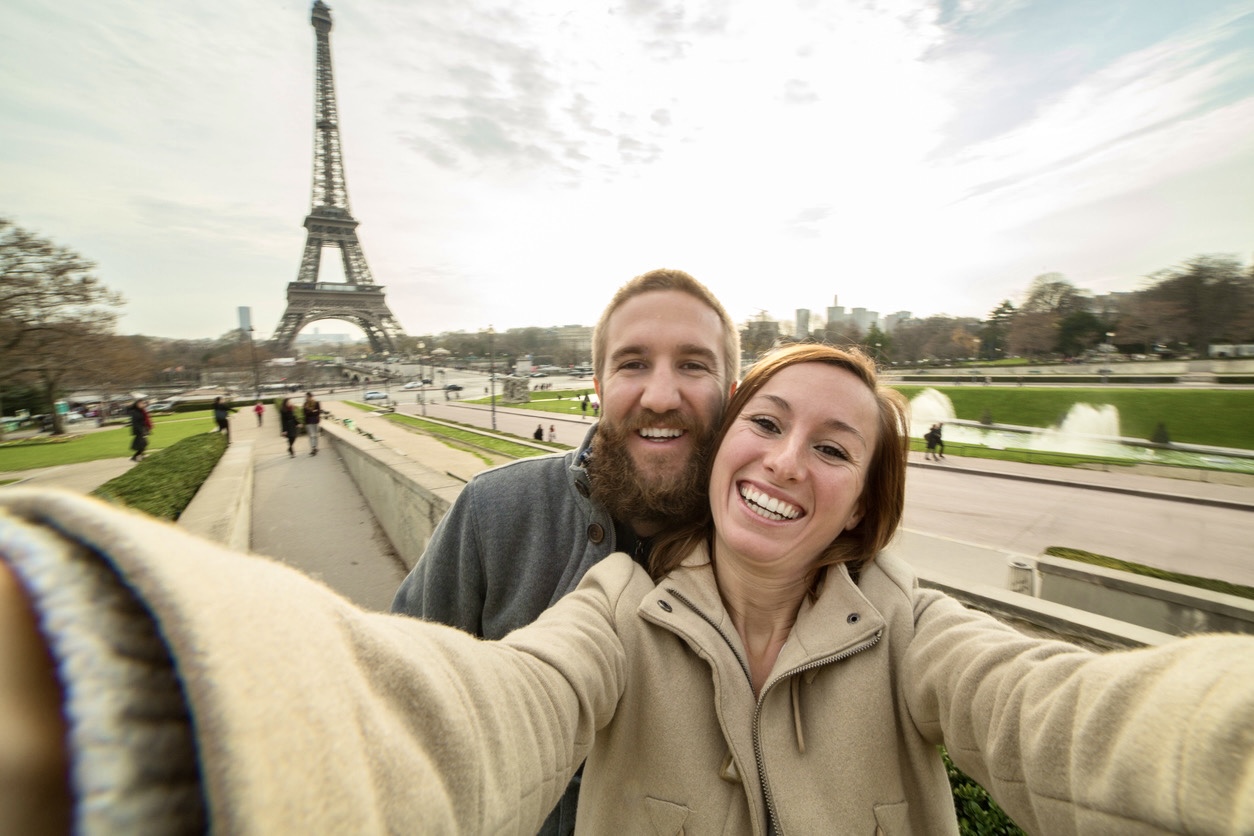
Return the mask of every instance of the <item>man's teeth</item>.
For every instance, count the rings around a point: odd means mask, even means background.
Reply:
[[[661,439],[668,438],[676,438],[683,435],[683,430],[674,428],[643,428],[639,430],[639,434],[643,437],[648,438],[657,438]]]
[[[751,509],[762,516],[772,520],[779,521],[796,518],[801,514],[801,509],[788,503],[768,496],[760,491],[748,486],[743,486],[740,490],[741,495]]]

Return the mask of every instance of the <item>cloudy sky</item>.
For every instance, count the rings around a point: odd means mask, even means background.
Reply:
[[[333,3],[332,48],[350,202],[368,263],[409,333],[593,323],[612,291],[629,277],[659,265],[687,269],[714,289],[737,321],[839,304],[889,312],[984,316],[1005,297],[1017,302],[1034,275],[1055,271],[1094,293],[1141,288],[1147,275],[1201,254],[1227,253],[1250,263],[1254,234],[1254,2],[1238,0],[612,0],[343,0]],[[311,196],[314,37],[305,0],[219,0],[198,2],[5,0],[0,6],[0,214],[96,261],[100,277],[128,298],[121,331],[173,337],[217,336],[234,327],[236,306],[251,306],[260,337],[275,328],[299,264]],[[343,278],[334,259],[324,258],[323,281]],[[351,330],[324,321],[323,333]]]

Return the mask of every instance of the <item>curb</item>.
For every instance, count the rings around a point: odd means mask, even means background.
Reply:
[[[251,517],[254,479],[253,464],[254,441],[244,440],[231,444],[178,520],[178,525],[193,533],[237,551],[248,552],[251,548]]]

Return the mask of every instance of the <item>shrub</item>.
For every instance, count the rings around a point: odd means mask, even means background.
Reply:
[[[1154,443],[1159,444],[1170,444],[1170,438],[1165,423],[1160,421],[1155,428],[1150,440]]]
[[[941,751],[953,796],[960,833],[964,836],[1024,836],[1024,833],[988,794],[985,789],[958,769],[942,746]]]
[[[201,433],[184,439],[142,462],[122,475],[98,487],[92,494],[110,502],[124,505],[164,520],[177,520],[220,459],[227,445],[225,436],[217,433]]]

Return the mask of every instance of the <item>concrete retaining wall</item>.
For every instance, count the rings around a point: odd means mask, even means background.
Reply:
[[[1064,639],[1106,648],[1125,648],[1160,645],[1174,640],[1176,636],[1062,604],[1047,601],[1017,592],[979,584],[966,583],[958,584],[942,576],[919,571],[918,575],[920,586],[942,590],[972,608],[1012,621],[1025,622]]]
[[[334,422],[326,421],[321,424],[324,438],[334,445],[356,485],[407,569],[411,569],[423,552],[436,525],[456,498],[464,483],[462,479],[429,467]]]
[[[1254,600],[1203,590],[1198,588],[1049,556],[1042,556],[1036,559],[1040,598],[1177,636],[1203,632],[1233,632],[1254,634]]]

